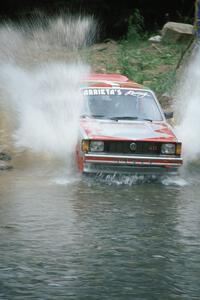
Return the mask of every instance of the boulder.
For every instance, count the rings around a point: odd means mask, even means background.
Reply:
[[[7,161],[11,160],[11,156],[10,155],[3,152],[0,152],[0,160]]]
[[[182,23],[173,22],[169,22],[165,24],[162,29],[162,41],[173,42],[184,41],[182,40],[188,41],[192,40],[194,37],[194,29],[193,25]]]
[[[0,171],[3,170],[8,170],[13,168],[11,165],[4,161],[0,161]]]
[[[11,157],[10,155],[3,152],[0,152],[0,170],[5,170],[12,169],[12,167],[9,163],[10,159],[11,161]]]

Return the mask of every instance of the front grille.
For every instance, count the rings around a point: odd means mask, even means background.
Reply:
[[[105,152],[119,154],[160,154],[161,152],[161,143],[155,142],[147,142],[135,141],[137,142],[129,141],[106,141],[105,140],[104,145]],[[136,150],[131,150],[130,145],[133,143],[137,144],[136,145]]]

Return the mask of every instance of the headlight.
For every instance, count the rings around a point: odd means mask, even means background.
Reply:
[[[89,140],[82,140],[81,148],[83,152],[88,152],[89,150]]]
[[[90,144],[90,151],[95,152],[100,152],[104,151],[104,142],[102,141],[91,141]]]
[[[161,153],[163,154],[170,155],[175,154],[176,148],[175,144],[171,144],[172,143],[168,144],[162,144],[161,149]]]
[[[181,143],[177,143],[176,148],[176,155],[180,155],[179,156],[181,155],[182,145]]]

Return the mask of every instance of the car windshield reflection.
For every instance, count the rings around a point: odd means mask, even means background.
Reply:
[[[138,120],[155,121],[159,121],[163,120],[163,118],[159,108],[153,94],[147,91],[139,91],[124,89],[85,89],[84,92],[84,104],[81,116],[83,117],[100,118],[116,120]]]

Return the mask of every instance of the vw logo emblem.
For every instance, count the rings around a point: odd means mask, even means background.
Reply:
[[[130,150],[134,152],[135,152],[137,147],[136,143],[131,143],[130,146]]]

